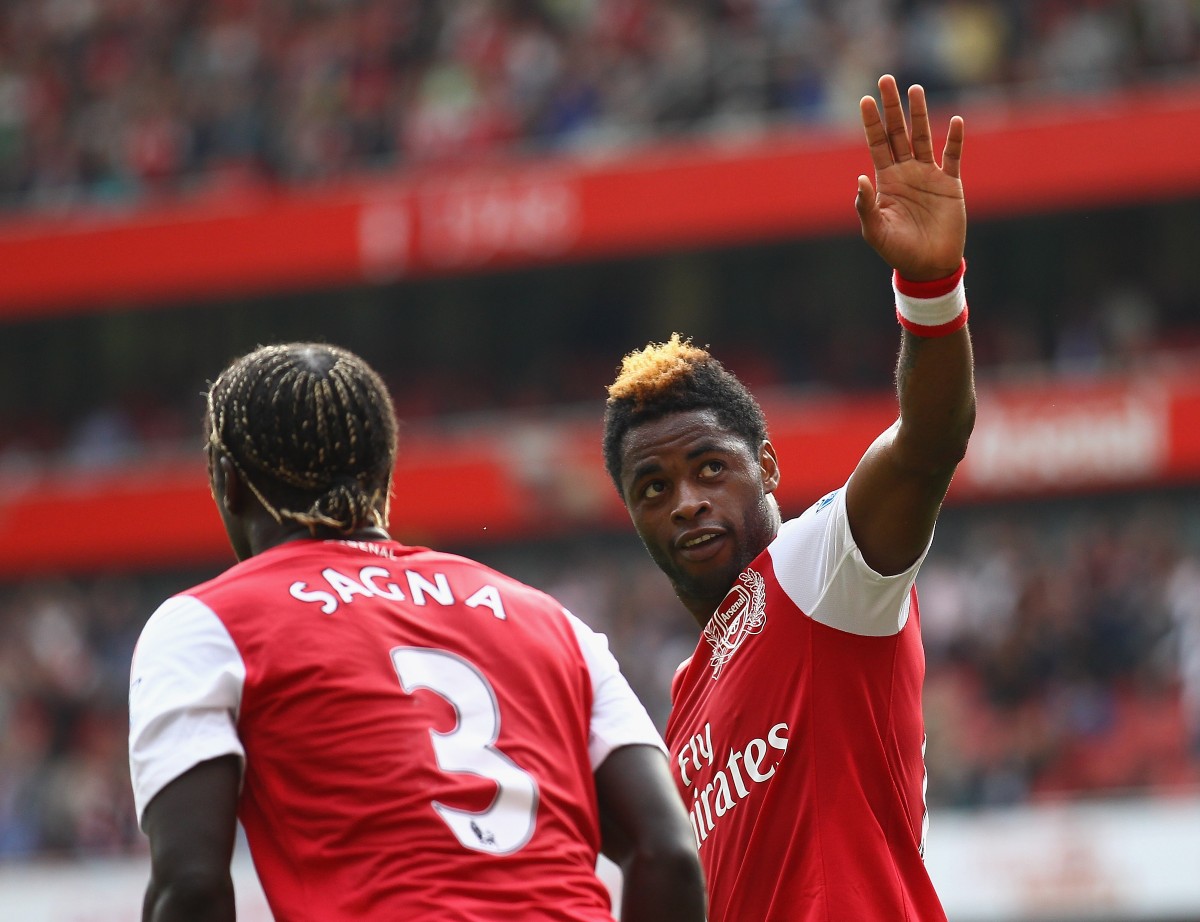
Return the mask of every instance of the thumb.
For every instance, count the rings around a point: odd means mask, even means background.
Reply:
[[[877,206],[875,191],[869,178],[865,174],[858,177],[857,186],[857,192],[855,200],[855,207],[861,219],[865,219]]]

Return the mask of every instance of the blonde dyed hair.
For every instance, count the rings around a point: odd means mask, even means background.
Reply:
[[[676,413],[707,409],[715,415],[718,425],[743,439],[754,453],[768,437],[766,421],[760,406],[741,380],[705,349],[693,344],[690,338],[674,332],[666,342],[653,342],[624,356],[613,383],[608,386],[604,425],[603,450],[606,468],[618,492],[622,492],[621,480],[624,438],[630,428]]]
[[[689,376],[696,365],[713,359],[708,352],[692,343],[690,338],[682,338],[679,333],[673,333],[665,343],[651,343],[641,349],[629,353],[623,359],[616,378],[607,388],[609,402],[628,400],[639,406],[655,398]]]

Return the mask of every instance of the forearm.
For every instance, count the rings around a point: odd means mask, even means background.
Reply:
[[[846,501],[850,527],[865,561],[879,573],[888,575],[906,571],[926,547],[955,468],[964,455],[974,420],[975,409],[970,339],[965,327],[943,337],[923,337],[904,331],[897,371],[897,381],[901,408],[900,421],[877,439],[862,458],[849,483]]]
[[[670,775],[664,752],[650,745],[627,745],[614,750],[596,771],[597,794],[605,854],[620,866],[623,876],[621,922],[703,922],[705,915],[704,882],[692,829]]]
[[[227,876],[222,880],[205,879],[190,881],[161,882],[152,876],[148,886],[143,906],[143,922],[236,922],[234,891],[231,878]]]
[[[948,336],[924,337],[903,330],[896,377],[900,409],[900,422],[895,441],[896,460],[914,472],[949,477],[965,453],[975,418],[975,399],[972,350],[968,329],[964,326]]]
[[[694,847],[687,847],[651,854],[633,854],[622,863],[623,879],[621,916],[622,922],[704,922],[705,909],[703,877]]]
[[[143,922],[235,922],[234,892],[230,868],[236,833],[236,814],[241,764],[237,756],[229,755],[201,762],[165,786],[147,805],[142,822],[150,843],[151,872],[143,909]]]

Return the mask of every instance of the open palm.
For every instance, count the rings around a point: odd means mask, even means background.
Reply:
[[[940,167],[935,160],[932,135],[924,91],[919,85],[910,88],[908,94],[912,126],[907,126],[898,86],[890,74],[879,79],[883,115],[873,97],[864,97],[859,106],[875,173],[875,185],[866,175],[859,176],[856,203],[864,239],[903,277],[917,282],[949,276],[959,268],[965,244],[966,216],[960,171],[965,126],[958,115],[951,119]]]

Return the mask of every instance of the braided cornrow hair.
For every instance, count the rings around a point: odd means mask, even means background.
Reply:
[[[720,425],[743,439],[754,453],[768,437],[766,420],[760,406],[741,380],[704,349],[674,333],[667,342],[650,344],[625,356],[615,380],[608,388],[604,425],[603,448],[606,470],[621,494],[621,453],[624,436],[632,427],[678,412],[700,409],[714,411]]]
[[[314,537],[320,527],[347,534],[367,524],[386,528],[396,450],[396,422],[392,400],[381,378],[363,359],[345,349],[318,343],[292,343],[261,347],[232,363],[212,384],[207,395],[207,427],[210,447],[227,455],[251,491],[279,524],[288,519],[307,527]]]

